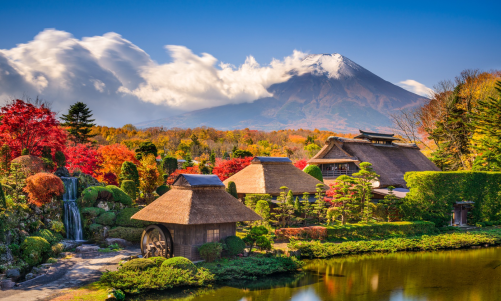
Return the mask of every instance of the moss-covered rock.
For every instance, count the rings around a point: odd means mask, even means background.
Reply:
[[[82,215],[86,218],[95,218],[105,212],[105,210],[101,208],[93,207],[88,207],[84,208],[80,211]]]
[[[45,239],[41,237],[37,236],[30,236],[25,239],[21,245],[22,256],[23,260],[31,266],[34,266],[40,263],[42,263],[45,258],[48,258],[49,252],[50,254],[51,248],[50,243]]]
[[[73,177],[77,177],[78,179],[78,196],[80,196],[85,189],[89,187],[98,186],[104,186],[104,184],[100,183],[98,180],[91,176],[91,175],[79,172],[75,172],[74,174],[73,172]]]
[[[184,257],[173,257],[168,259],[163,262],[161,267],[164,268],[175,268],[196,271],[196,266],[188,259]]]
[[[98,200],[98,196],[100,192],[107,191],[108,191],[105,187],[99,186],[93,186],[87,188],[82,192],[81,196],[77,201],[78,204],[80,208],[91,207],[95,207]]]
[[[143,230],[142,228],[122,227],[118,227],[111,229],[108,233],[108,237],[115,238],[121,238],[131,242],[140,242]]]
[[[149,222],[143,221],[131,219],[132,218],[130,217],[142,209],[139,208],[123,208],[125,209],[119,211],[117,215],[116,224],[117,226],[128,227],[143,228],[153,223]]]
[[[120,270],[139,270],[143,271],[151,267],[157,266],[153,260],[142,258],[137,258],[139,259],[134,259],[127,262],[123,264]]]
[[[115,213],[108,211],[110,212],[105,212],[99,215],[95,220],[96,223],[107,226],[113,226],[115,223],[116,217]]]
[[[96,241],[100,241],[104,239],[104,226],[100,224],[94,223],[95,224],[91,224],[88,228],[88,233],[87,238]]]
[[[126,206],[128,206],[132,205],[132,201],[131,197],[118,187],[113,185],[109,185],[105,187],[112,192],[113,196],[113,200],[116,202],[119,202]]]

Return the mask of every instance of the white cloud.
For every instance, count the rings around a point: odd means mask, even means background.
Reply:
[[[414,80],[408,79],[409,80],[402,81],[396,84],[397,85],[409,91],[422,96],[429,97],[430,97],[431,94],[433,90],[418,82]]]

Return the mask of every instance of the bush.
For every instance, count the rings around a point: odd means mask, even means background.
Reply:
[[[11,244],[8,246],[10,250],[12,255],[17,257],[17,256],[21,255],[20,250],[20,246],[17,244]],[[5,251],[1,252],[0,253],[5,253],[6,249]],[[0,251],[2,251],[1,249]]]
[[[112,229],[108,232],[108,236],[112,238],[121,238],[126,240],[130,242],[140,242],[143,229],[141,228],[121,227],[117,227]]]
[[[314,226],[310,227],[290,228],[283,228],[275,230],[275,235],[277,239],[308,239],[324,240],[328,237],[328,232],[327,228],[319,226]]]
[[[57,256],[58,255],[62,252],[63,252],[64,248],[64,245],[61,243],[58,243],[54,244],[51,248],[51,252],[53,256]]]
[[[66,158],[63,152],[61,151],[56,151],[55,156],[55,161],[58,167],[64,167],[66,164]]]
[[[245,242],[240,238],[236,236],[229,236],[225,238],[226,251],[227,251],[229,256],[234,256],[239,254],[243,254],[245,247]]]
[[[132,200],[136,200],[137,199],[136,190],[137,192],[137,187],[133,180],[124,180],[123,182],[122,180],[121,188]]]
[[[136,208],[123,208],[125,209],[119,211],[117,215],[116,221],[116,225],[119,226],[126,227],[143,228],[151,224],[153,223],[149,222],[138,220],[131,219],[131,215],[132,216],[136,213],[142,209]]]
[[[26,179],[26,186],[23,190],[28,193],[28,199],[30,203],[34,204],[39,207],[43,205],[51,202],[54,197],[60,196],[65,192],[63,181],[58,177],[50,173],[38,173],[32,176],[31,176]]]
[[[406,197],[402,207],[404,218],[408,220],[421,220],[432,221],[438,226],[443,226],[449,224],[451,217],[451,211],[455,202],[460,201],[473,201],[474,205],[468,218],[468,222],[472,224],[480,222],[501,220],[501,202],[499,197],[501,184],[501,172],[476,172],[470,171],[438,172],[427,171],[423,172],[409,172],[405,174],[404,178],[410,190]]]
[[[136,192],[137,192],[140,185],[139,172],[138,174],[137,166],[133,163],[129,161],[126,161],[122,163],[120,175],[120,179],[122,182],[128,180],[133,181]]]
[[[197,269],[195,274],[192,270],[178,269],[167,269],[155,267],[152,267],[144,271],[134,270],[121,270],[114,272],[106,272],[101,278],[101,282],[109,286],[123,291],[130,294],[136,294],[151,290],[161,290],[170,289],[176,287],[180,287],[193,286],[197,287],[206,285],[214,280],[214,275],[205,269],[203,268]]]
[[[303,257],[318,258],[322,258],[334,256],[370,252],[394,252],[401,251],[422,250],[420,251],[443,249],[454,249],[476,245],[487,244],[496,244],[501,242],[501,230],[490,230],[492,231],[443,234],[431,236],[424,235],[417,238],[395,238],[384,240],[378,240],[335,243],[322,243],[318,241],[304,242],[306,241],[293,241],[287,245],[290,250],[300,250]]]
[[[419,221],[415,222],[396,222],[386,223],[364,224],[331,225],[327,227],[327,236],[329,240],[362,240],[398,237],[412,236],[426,234],[433,234],[437,231],[434,224],[432,222]]]
[[[143,258],[137,258],[139,259],[135,259],[125,262],[120,268],[120,270],[126,270],[124,271],[131,270],[138,270],[143,271],[151,267],[157,266],[155,262],[149,259]]]
[[[179,269],[188,270],[193,272],[197,269],[195,265],[188,259],[184,257],[173,257],[168,259],[163,262],[161,267],[164,269]]]
[[[222,250],[223,248],[221,243],[215,242],[210,242],[204,244],[198,248],[201,258],[208,262],[212,262],[220,258],[221,256]]]
[[[103,225],[95,223],[89,226],[89,230],[93,235],[99,233],[103,230]]]
[[[96,207],[88,207],[84,208],[80,211],[83,216],[87,218],[94,218],[107,211],[104,210],[104,209]]]
[[[23,174],[27,177],[28,177],[37,173],[40,173],[44,171],[44,165],[43,161],[39,158],[35,156],[29,155],[24,155],[14,159],[11,161],[11,165],[14,164],[19,164],[20,169]]]
[[[25,239],[21,245],[22,259],[31,266],[35,266],[43,262],[44,259],[48,258],[49,253],[51,249],[50,243],[45,239],[41,237],[37,236],[30,236]]]
[[[156,193],[160,196],[161,196],[170,190],[170,188],[169,187],[165,185],[163,185],[159,186],[156,190]]]
[[[159,257],[153,257],[147,258],[152,261],[156,264],[157,268],[158,267],[162,266],[163,262],[167,260],[165,257],[157,256]]]
[[[238,198],[237,190],[236,185],[233,181],[229,181],[231,182],[228,182],[228,186],[226,190],[227,192],[236,198]]]
[[[114,212],[108,211],[109,212],[105,212],[99,215],[95,220],[96,223],[107,226],[112,226],[115,224],[116,216]]]
[[[302,170],[306,173],[312,176],[318,180],[322,182],[323,182],[323,178],[322,173],[319,167],[315,165],[308,165]]]
[[[265,277],[275,273],[293,272],[302,267],[303,263],[294,257],[276,256],[277,257],[252,256],[254,257],[237,258],[233,260],[223,260],[213,263],[208,263],[204,262],[197,265],[200,267],[204,267],[214,274],[217,281],[253,280],[255,280],[261,277]]]
[[[89,174],[81,173],[76,173],[74,172],[73,176],[78,178],[78,194],[79,198],[81,196],[83,191],[89,187],[97,186],[101,186],[105,185],[101,183],[96,179]]]
[[[65,231],[65,227],[63,222],[52,220],[50,224],[52,224],[51,225],[50,229],[54,232],[63,234]]]
[[[119,202],[126,206],[128,206],[132,205],[132,200],[130,196],[129,196],[122,190],[116,186],[112,185],[108,185],[110,186],[106,186],[106,189],[110,191],[113,195],[113,198],[115,202]]]
[[[99,186],[90,186],[83,191],[80,198],[77,201],[80,208],[89,207],[93,207],[95,206],[98,199],[99,192],[108,191],[105,187]]]
[[[58,233],[55,234],[51,232],[51,231],[47,229],[43,229],[35,233],[33,236],[38,236],[43,238],[51,245],[53,245],[57,243],[63,239],[62,235]]]

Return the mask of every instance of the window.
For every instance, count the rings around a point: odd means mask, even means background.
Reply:
[[[207,230],[207,242],[212,242],[219,241],[219,229],[214,229],[216,230]]]

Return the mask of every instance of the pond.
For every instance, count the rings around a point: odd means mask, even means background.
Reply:
[[[130,300],[175,300],[206,301],[210,300],[225,301],[258,301],[262,300],[273,301],[290,300],[295,301],[340,300],[375,301],[380,300],[405,301],[438,300],[442,301],[453,300],[501,300],[501,247],[491,248],[426,252],[406,252],[390,254],[375,254],[340,257],[329,259],[306,260],[305,272],[292,276],[282,276],[264,279],[242,285],[221,286],[216,288],[185,291],[154,293],[136,297]]]

